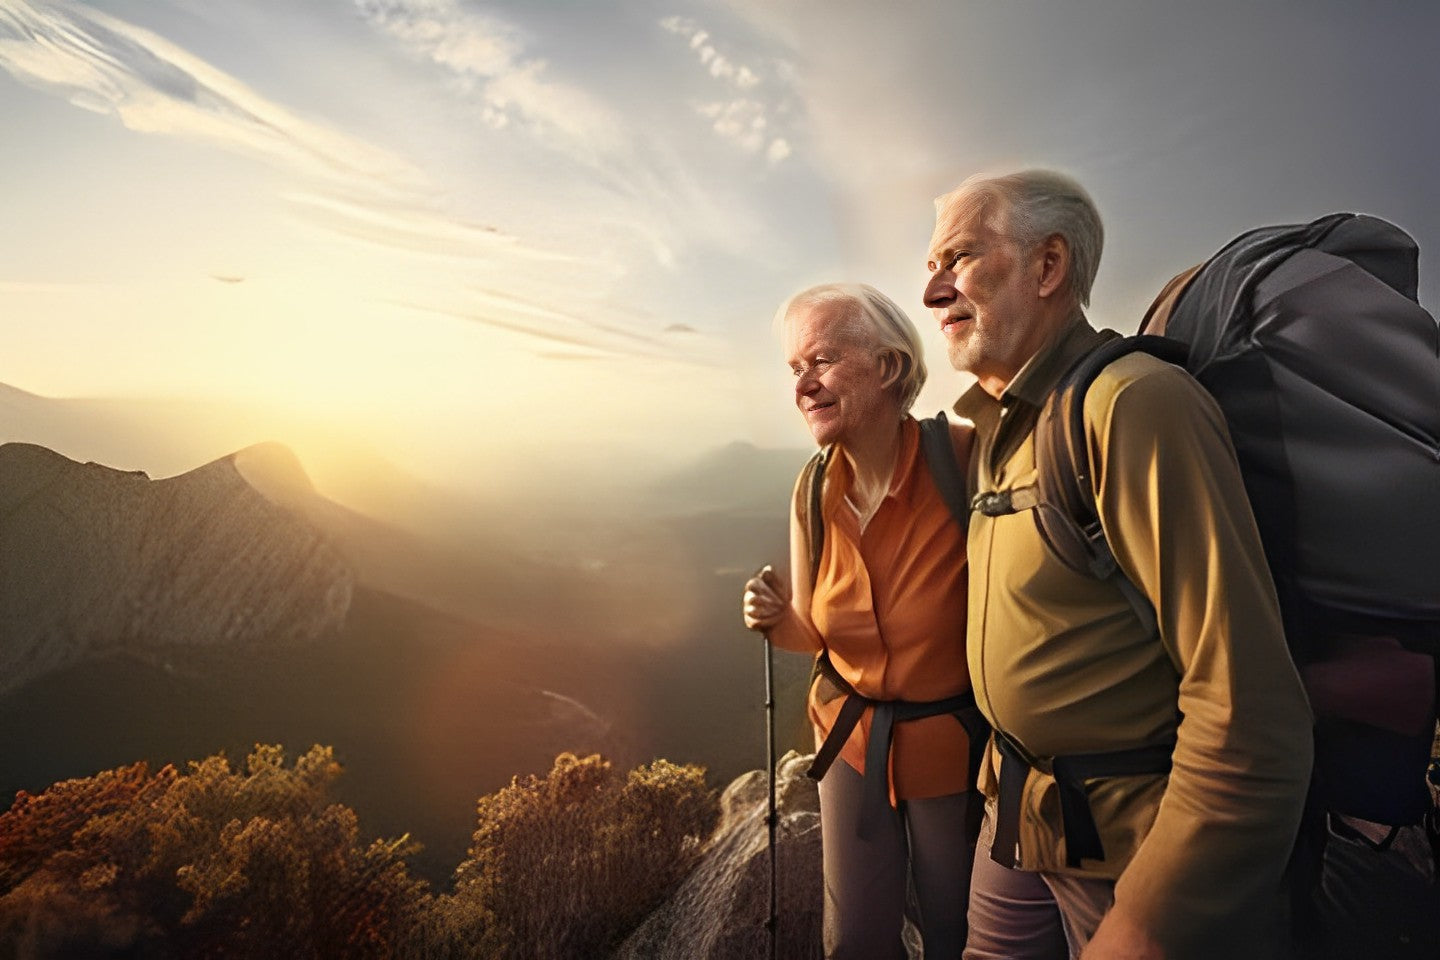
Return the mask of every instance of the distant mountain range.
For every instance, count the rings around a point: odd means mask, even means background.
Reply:
[[[255,742],[279,742],[298,752],[316,742],[333,744],[353,772],[341,794],[386,832],[413,831],[435,846],[429,864],[453,866],[465,848],[476,799],[519,773],[547,770],[558,752],[596,750],[635,762],[636,751],[614,727],[615,704],[593,708],[580,698],[616,675],[612,659],[576,644],[559,657],[543,616],[524,634],[447,615],[384,588],[415,586],[444,563],[413,537],[320,497],[292,452],[276,444],[252,447],[167,480],[75,461],[32,443],[0,445],[0,807],[19,789],[36,791],[55,781],[142,759],[175,763],[223,749],[242,757]]]
[[[783,515],[789,504],[796,477],[812,450],[782,448],[764,449],[744,441],[735,441],[704,455],[688,468],[675,472],[655,483],[651,503],[655,509],[673,514],[707,511],[743,512],[768,516]]]
[[[401,519],[363,514],[320,493],[295,453],[278,443],[252,445],[166,479],[78,460],[30,442],[0,445],[0,808],[14,792],[137,760],[174,763],[223,749],[242,757],[255,742],[281,742],[296,753],[316,742],[333,744],[348,772],[340,791],[377,833],[412,832],[428,846],[421,868],[447,869],[460,859],[473,824],[474,800],[521,774],[546,772],[557,753],[598,751],[627,766],[659,757],[706,764],[722,782],[763,759],[760,642],[738,624],[739,589],[750,569],[785,558],[785,510],[804,451],[768,451],[734,443],[667,477],[636,485],[617,502],[522,500],[513,505],[461,502],[394,487],[410,513]],[[110,448],[122,469],[157,461],[120,456],[144,430],[98,401],[54,401],[0,386],[0,437],[56,438],[87,457]],[[781,738],[806,747],[801,689],[807,669],[804,658],[781,656]]]

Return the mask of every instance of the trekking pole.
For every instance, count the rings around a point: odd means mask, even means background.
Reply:
[[[767,630],[762,632],[765,652],[765,706],[767,745],[767,791],[768,803],[766,820],[768,837],[769,881],[769,908],[765,926],[768,938],[770,960],[778,960],[778,896],[777,841],[776,752],[775,726],[774,646]],[[771,567],[766,563],[751,578],[767,582],[766,575]]]
[[[776,751],[774,714],[775,702],[773,671],[773,645],[767,632],[764,636],[765,650],[765,702],[767,737],[768,813],[767,818],[770,883],[769,888],[769,910],[766,926],[768,933],[770,960],[778,960],[777,904],[778,898],[777,852]]]

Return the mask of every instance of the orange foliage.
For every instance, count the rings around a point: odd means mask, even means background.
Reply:
[[[666,897],[691,868],[719,813],[701,768],[658,761],[623,775],[598,756],[561,755],[548,777],[527,777],[477,802],[477,826],[469,856],[457,869],[455,893],[436,897],[408,873],[406,859],[418,848],[405,837],[360,845],[355,812],[328,799],[340,769],[330,749],[316,746],[287,767],[280,747],[257,746],[240,773],[221,755],[151,774],[143,763],[53,785],[38,796],[21,793],[0,820],[0,960],[113,955],[214,960],[233,958],[452,960],[587,960],[602,956]]]
[[[667,897],[691,869],[719,814],[714,793],[705,786],[703,768],[658,761],[622,775],[597,754],[582,759],[563,753],[548,776],[517,779],[509,787],[478,801],[478,824],[468,858],[458,869],[453,909],[475,911],[475,925],[486,930],[480,955],[529,960],[584,960],[602,956]]]
[[[192,764],[183,776],[168,766],[151,778],[142,764],[58,784],[38,796],[21,795],[0,822],[0,942],[16,944],[16,956],[51,957],[131,950],[153,957],[389,957],[429,902],[423,883],[409,877],[404,860],[415,848],[406,838],[358,847],[356,817],[348,808],[328,802],[328,789],[341,770],[329,749],[316,746],[286,769],[281,748],[257,746],[241,775],[220,755]]]

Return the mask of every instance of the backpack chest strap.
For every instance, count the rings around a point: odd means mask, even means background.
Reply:
[[[989,517],[1004,516],[1035,508],[1040,503],[1039,489],[1037,484],[1008,490],[993,491],[977,494],[971,502],[971,509]]]
[[[1110,582],[1118,589],[1132,609],[1147,635],[1158,637],[1158,625],[1153,605],[1121,569],[1106,538],[1098,516],[1083,526],[1065,514],[1063,510],[1048,505],[1042,498],[1040,484],[977,494],[972,501],[972,510],[992,518],[1034,510],[1038,529],[1047,546],[1068,566],[1074,569],[1065,551],[1057,541],[1063,533],[1068,539],[1077,539],[1085,546],[1080,550],[1071,549],[1068,553],[1071,557],[1077,553],[1084,558],[1084,570],[1094,579]]]

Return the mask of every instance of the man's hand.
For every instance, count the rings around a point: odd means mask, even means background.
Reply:
[[[745,626],[749,629],[762,632],[768,631],[781,622],[789,605],[789,587],[768,563],[746,582],[743,597],[742,609]]]
[[[1132,920],[1121,911],[1111,908],[1104,917],[1081,955],[1081,960],[1164,960],[1165,954],[1159,943],[1143,928]]]

